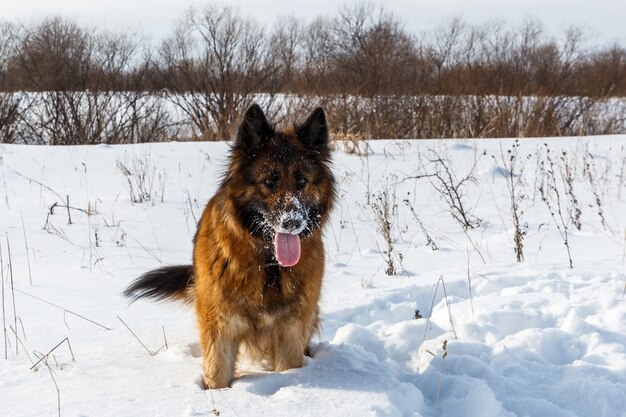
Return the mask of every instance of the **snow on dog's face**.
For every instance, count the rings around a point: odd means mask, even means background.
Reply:
[[[334,180],[329,165],[328,131],[324,112],[321,108],[315,109],[304,123],[282,131],[277,131],[269,124],[260,108],[254,104],[247,112],[238,132],[232,151],[230,168],[222,187],[228,187],[243,226],[258,240],[263,248],[272,249],[275,260],[282,266],[289,267],[296,265],[300,259],[301,241],[322,227],[335,197]]]

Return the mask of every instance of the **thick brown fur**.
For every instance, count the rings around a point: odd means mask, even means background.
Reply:
[[[319,300],[324,268],[324,250],[321,232],[335,199],[334,179],[330,167],[330,156],[325,115],[321,109],[316,109],[304,123],[279,132],[269,124],[260,108],[254,104],[247,112],[232,148],[228,170],[217,192],[208,203],[200,220],[194,241],[193,266],[170,267],[149,272],[133,283],[126,292],[128,296],[194,300],[200,333],[200,343],[204,360],[204,383],[207,388],[220,388],[229,386],[234,378],[236,361],[240,351],[245,350],[253,360],[262,361],[269,370],[279,371],[302,366],[309,341],[319,326]],[[273,243],[274,232],[285,228],[296,230],[301,242],[300,260],[293,267],[283,267],[277,263]],[[304,222],[293,225],[285,213],[302,213]],[[167,280],[174,276],[177,282]]]

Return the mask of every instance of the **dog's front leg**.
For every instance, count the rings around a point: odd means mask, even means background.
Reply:
[[[271,365],[274,371],[281,371],[302,366],[304,361],[304,354],[310,337],[310,333],[307,326],[297,320],[290,320],[289,322],[276,325],[274,334],[275,336],[273,354],[271,360]]]
[[[232,383],[239,345],[239,341],[236,335],[229,331],[228,326],[214,322],[200,321],[201,342],[204,362],[204,370],[203,377],[205,388],[226,388]]]

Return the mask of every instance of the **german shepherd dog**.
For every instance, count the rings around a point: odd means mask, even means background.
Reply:
[[[124,295],[134,298],[172,299],[195,303],[204,363],[203,379],[206,388],[227,388],[234,378],[235,366],[240,350],[244,350],[253,360],[262,361],[269,370],[279,371],[302,366],[311,336],[318,330],[320,289],[324,272],[324,250],[321,232],[327,220],[335,198],[335,182],[330,167],[330,153],[325,112],[320,108],[315,109],[305,122],[284,130],[278,130],[269,124],[261,108],[255,104],[247,110],[231,149],[229,166],[216,193],[209,201],[200,220],[194,240],[193,265],[164,267],[145,273],[125,290]]]

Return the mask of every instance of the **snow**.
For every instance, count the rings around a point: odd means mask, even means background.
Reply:
[[[445,416],[626,417],[626,266],[626,180],[624,172],[626,136],[524,139],[519,142],[520,157],[530,155],[523,172],[512,172],[520,184],[525,261],[516,264],[507,180],[510,170],[499,157],[515,142],[508,140],[371,141],[371,154],[361,156],[336,150],[333,165],[339,186],[339,201],[326,232],[326,272],[321,303],[322,328],[303,367],[279,373],[265,372],[259,365],[242,360],[239,377],[228,390],[203,391],[200,386],[201,360],[193,308],[172,303],[130,302],[120,295],[129,282],[145,271],[166,264],[190,263],[195,222],[220,180],[229,146],[225,143],[168,143],[137,145],[64,147],[0,145],[0,251],[3,257],[4,309],[9,347],[4,360],[4,338],[0,343],[0,416],[58,416],[56,381],[62,416],[334,416]],[[546,142],[558,168],[563,149],[575,163],[573,189],[582,212],[580,231],[565,216],[574,267],[570,269],[564,241],[538,190]],[[427,160],[435,153],[449,161],[459,179],[475,165],[474,180],[465,183],[463,202],[480,224],[464,233],[435,189],[433,178],[419,176],[435,169]],[[377,227],[375,209],[384,190],[393,206],[391,221],[397,276],[385,276],[387,246]],[[131,203],[130,183],[138,193],[136,170],[145,169],[147,202]],[[67,337],[50,356],[31,371],[32,363]],[[564,212],[572,204],[558,175]],[[439,249],[432,250],[409,205]],[[7,240],[10,247],[14,285],[11,289]],[[64,206],[69,195],[69,206],[89,211],[70,210],[72,225]],[[14,326],[22,342],[16,355]],[[132,176],[124,176],[117,161],[127,167]]]

